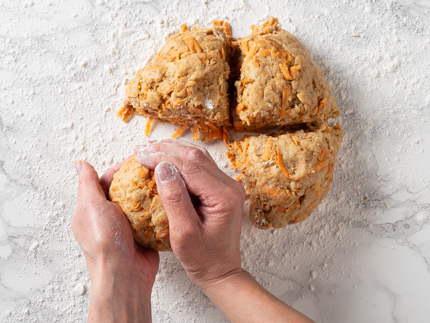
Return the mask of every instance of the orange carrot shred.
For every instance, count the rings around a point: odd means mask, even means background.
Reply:
[[[222,130],[223,132],[223,140],[228,150],[229,146],[228,141],[229,134],[227,130],[226,126],[223,126]]]
[[[319,111],[323,109],[324,109],[325,106],[327,102],[327,98],[324,98],[324,99],[320,101],[318,108]]]
[[[329,161],[329,159],[327,158],[323,160],[318,163],[314,168],[315,171],[318,171],[324,168],[328,165]]]
[[[153,119],[151,116],[150,119],[149,117],[146,123],[144,132],[144,136],[148,137],[150,134],[151,130],[151,126]]]
[[[182,136],[182,134],[190,127],[186,125],[182,125],[173,133],[174,134],[170,137],[176,139]]]
[[[283,157],[280,151],[278,149],[277,157],[278,155],[278,163],[280,168],[282,172],[287,178],[291,180],[291,176],[285,166],[283,162]]]
[[[291,133],[290,136],[296,146],[298,145],[298,142],[295,136]]]

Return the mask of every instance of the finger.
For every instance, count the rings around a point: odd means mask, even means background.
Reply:
[[[187,142],[182,140],[172,139],[164,139],[159,141],[152,141],[148,140],[144,145],[140,145],[136,147],[135,151],[136,155],[140,150],[144,149],[149,146],[153,149],[162,152],[166,152],[174,155],[180,158],[186,158],[195,157],[193,154],[193,150],[197,150],[206,157],[207,161],[211,163],[216,166],[216,162],[214,161],[212,157],[209,153],[204,147]]]
[[[85,161],[78,161],[76,164],[76,168],[79,176],[78,199],[78,205],[89,205],[86,203],[99,202],[106,201],[106,197],[103,190],[100,185],[99,182],[98,174],[90,164]]]
[[[164,153],[150,153],[144,158],[137,159],[140,163],[149,168],[156,168],[161,162],[168,162],[172,164],[176,167],[185,183],[188,191],[198,197],[202,205],[207,206],[215,206],[219,204],[219,198],[228,195],[232,195],[241,194],[239,190],[243,189],[242,185],[227,176],[228,182],[219,180],[214,174],[206,169],[199,166],[199,165],[187,163],[177,157]]]
[[[107,198],[108,196],[109,188],[113,179],[114,174],[119,171],[119,170],[124,163],[128,160],[134,156],[134,154],[133,154],[111,168],[100,178],[99,183],[105,194]]]
[[[205,149],[203,151],[194,147],[190,146],[176,145],[172,143],[162,143],[158,142],[153,144],[138,146],[136,149],[136,157],[139,162],[148,168],[154,169],[156,165],[149,163],[155,160],[146,158],[147,156],[155,153],[166,154],[174,157],[183,164],[191,165],[195,164],[205,169],[221,182],[229,186],[236,186],[235,181],[223,172],[221,171]],[[182,166],[179,170],[182,176]]]
[[[201,227],[201,223],[199,217],[194,208],[183,180],[179,172],[175,166],[168,162],[160,162],[155,169],[155,175],[158,193],[169,220],[169,229],[172,248],[175,249],[175,242],[182,243],[191,239],[198,238]]]

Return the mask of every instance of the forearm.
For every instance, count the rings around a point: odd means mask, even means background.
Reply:
[[[247,272],[243,270],[241,273],[235,274],[223,279],[219,282],[201,287],[205,293],[226,316],[232,323],[275,322],[279,322],[286,323],[290,322],[299,323],[309,323],[313,321],[287,305],[266,290]]]
[[[92,282],[91,289],[88,322],[140,322],[147,323],[151,322],[151,288],[143,286],[139,282],[132,278],[132,274],[123,273],[114,275],[105,268],[102,268],[92,272],[91,279]]]

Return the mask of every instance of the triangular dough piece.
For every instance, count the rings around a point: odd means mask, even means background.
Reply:
[[[298,39],[282,29],[276,18],[271,17],[268,21],[260,26],[251,26],[252,31],[250,35],[235,42],[234,47],[239,53],[238,63],[240,70],[240,79],[235,82],[237,93],[236,104],[232,111],[235,129],[239,131],[264,131],[271,128],[302,123],[319,121],[340,116],[332,91],[321,70],[310,56]]]
[[[212,29],[195,27],[191,32],[184,24],[181,32],[168,38],[165,45],[152,61],[135,75],[126,88],[126,99],[123,107],[118,114],[125,121],[137,114],[147,117],[182,125],[181,130],[191,126],[197,135],[201,132],[206,139],[222,138],[222,127],[228,124],[229,118],[228,83],[229,71],[228,58],[230,51],[231,32],[227,23],[220,21],[214,21]]]
[[[344,132],[337,124],[334,128],[323,125],[308,125],[307,129],[275,136],[261,135],[257,137],[246,137],[229,145],[229,151],[227,155],[231,161],[234,168],[243,171],[239,177],[245,185],[250,197],[250,220],[253,225],[261,229],[277,228],[306,219],[327,194],[329,190],[329,185],[332,181],[336,155],[343,138]]]
[[[168,219],[160,198],[157,192],[155,180],[153,171],[148,169],[143,166],[133,157],[122,165],[119,171],[115,174],[109,190],[109,196],[112,201],[118,204],[126,215],[131,225],[135,241],[144,247],[154,249],[160,251],[171,251],[169,232],[169,224]]]

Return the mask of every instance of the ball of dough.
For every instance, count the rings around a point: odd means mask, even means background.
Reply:
[[[143,166],[133,157],[122,165],[119,171],[115,174],[109,190],[109,196],[112,202],[117,203],[126,215],[131,225],[135,241],[144,247],[154,249],[160,251],[171,251],[169,235],[169,224],[167,216],[158,194],[153,171],[148,169]]]

